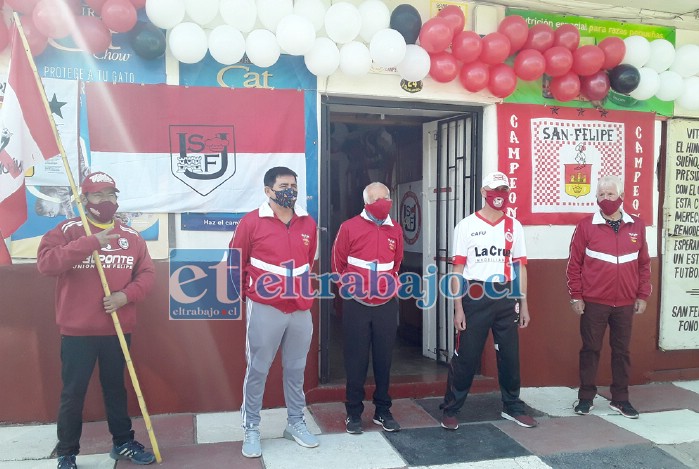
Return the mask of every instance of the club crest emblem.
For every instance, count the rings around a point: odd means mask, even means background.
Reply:
[[[123,249],[128,249],[129,245],[128,239],[124,238],[119,238],[118,241],[119,246]]]
[[[589,194],[591,189],[592,164],[565,164],[565,193],[573,197],[578,198]]]

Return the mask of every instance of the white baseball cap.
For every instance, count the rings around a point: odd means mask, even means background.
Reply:
[[[509,183],[509,179],[504,173],[496,171],[488,174],[484,178],[482,182],[482,187],[491,189],[495,189],[502,186],[510,187]]]

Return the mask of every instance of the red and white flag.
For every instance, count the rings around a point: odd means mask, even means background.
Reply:
[[[0,117],[0,231],[5,238],[9,236],[27,219],[27,212],[24,173],[37,162],[57,155],[59,151],[44,104],[43,91],[37,83],[17,29],[13,28],[12,52],[5,95]]]
[[[93,82],[86,84],[86,92],[92,171],[104,171],[114,178],[120,190],[120,210],[157,213],[200,212],[246,212],[257,208],[266,198],[263,191],[263,175],[272,166],[285,166],[295,171],[299,178],[299,198],[302,206],[306,196],[305,117],[303,92],[298,90],[240,89],[151,85],[113,84]]]

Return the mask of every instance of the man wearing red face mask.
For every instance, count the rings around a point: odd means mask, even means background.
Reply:
[[[610,332],[612,382],[610,389],[612,397],[609,407],[627,418],[638,418],[639,414],[630,403],[628,387],[630,367],[630,357],[629,348],[634,314],[640,314],[645,311],[647,298],[651,295],[650,272],[650,259],[645,235],[646,227],[641,220],[622,211],[623,189],[621,180],[615,176],[605,176],[599,180],[597,190],[599,211],[579,221],[571,241],[569,261],[567,268],[567,282],[573,311],[580,316],[580,329],[582,344],[579,356],[580,388],[574,410],[576,414],[587,415],[593,407],[593,400],[597,393],[595,380],[604,335],[608,324]]]
[[[373,422],[389,432],[400,431],[400,426],[389,411],[392,403],[389,393],[391,358],[397,330],[398,314],[398,305],[396,297],[398,289],[398,273],[403,257],[403,236],[401,227],[393,222],[390,216],[391,202],[389,189],[382,183],[375,182],[368,185],[363,192],[365,207],[362,213],[346,221],[341,225],[333,246],[331,264],[332,271],[341,276],[340,294],[343,298],[344,361],[347,379],[346,388],[346,432],[353,434],[362,434],[361,415],[363,411],[364,387],[368,367],[369,353],[371,349],[376,388],[372,398],[375,408]],[[348,287],[350,282],[361,287],[352,291]]]
[[[489,330],[492,330],[497,356],[498,376],[503,406],[501,416],[524,427],[534,427],[538,422],[525,413],[525,404],[520,398],[520,374],[518,329],[528,327],[530,320],[526,297],[527,281],[525,240],[521,224],[504,213],[509,200],[509,178],[501,172],[492,172],[483,179],[481,194],[486,202],[482,209],[470,215],[456,225],[454,237],[453,268],[452,292],[464,292],[463,296],[454,300],[454,324],[458,334],[454,354],[450,362],[448,378],[444,401],[440,406],[443,411],[441,426],[448,430],[457,430],[459,426],[457,414],[464,404],[479,365]]]
[[[58,443],[56,447],[59,469],[75,469],[82,427],[82,411],[87,388],[96,363],[99,362],[99,371],[108,423],[113,443],[110,455],[114,460],[127,459],[138,464],[151,464],[156,458],[136,441],[127,409],[127,395],[124,383],[124,358],[110,313],[117,311],[128,344],[135,324],[135,303],[145,298],[154,283],[154,266],[143,239],[138,232],[113,219],[117,208],[117,189],[114,180],[106,173],[96,172],[87,176],[83,182],[81,199],[93,235],[87,236],[80,217],[66,220],[43,236],[38,250],[37,267],[40,273],[57,277],[55,305],[57,322],[61,336],[61,373],[63,385],[57,422]],[[106,297],[92,257],[95,250],[99,253],[111,294]]]

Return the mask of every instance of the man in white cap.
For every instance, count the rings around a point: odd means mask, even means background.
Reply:
[[[517,220],[505,215],[510,187],[508,177],[500,172],[492,172],[483,179],[481,194],[486,202],[482,209],[466,217],[455,227],[453,261],[452,292],[459,292],[455,301],[454,325],[458,332],[454,354],[450,362],[447,385],[444,401],[440,406],[443,411],[441,426],[449,430],[457,430],[459,425],[457,414],[465,401],[479,366],[488,331],[492,330],[497,355],[498,375],[503,405],[501,416],[524,427],[534,427],[538,422],[525,413],[525,404],[519,399],[520,377],[518,328],[526,328],[530,321],[526,298],[527,283],[526,266],[526,251],[522,226]]]

